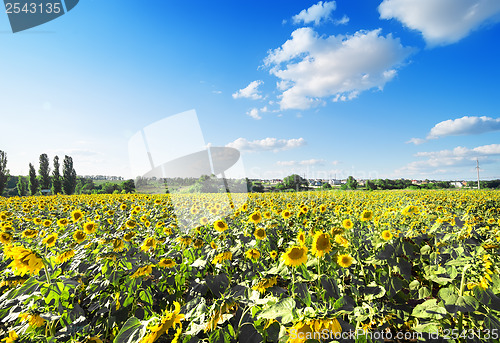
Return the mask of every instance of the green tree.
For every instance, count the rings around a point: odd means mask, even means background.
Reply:
[[[4,151],[0,150],[0,196],[2,195],[5,189],[7,181],[8,181],[9,177],[9,171],[6,167],[7,163],[7,155]]]
[[[356,180],[353,176],[349,176],[347,179],[346,185],[348,189],[352,189],[352,190],[356,189],[358,185]]]
[[[51,185],[50,171],[49,162],[50,164],[47,154],[41,154],[39,158],[39,181],[40,189],[45,190],[46,190],[50,189]]]
[[[16,185],[17,191],[19,196],[25,196],[27,192],[27,186],[23,176],[18,176],[18,180]]]
[[[124,191],[127,193],[131,193],[135,192],[135,184],[133,179],[129,179],[129,180],[124,181],[121,186],[123,191]]]
[[[293,189],[298,191],[303,188],[307,188],[308,183],[307,180],[296,174],[295,174],[288,176],[283,179],[283,183],[287,189]]]
[[[29,166],[29,188],[31,196],[36,194],[38,190],[39,184],[34,166],[30,163]]]
[[[327,182],[326,183],[322,183],[324,184],[320,187],[323,189],[330,189],[333,187]]]
[[[367,180],[366,183],[366,188],[369,190],[376,190],[377,188],[377,187],[373,181],[369,180]]]
[[[60,165],[58,156],[55,156],[53,160],[53,164],[54,168],[52,175],[52,193],[55,194],[62,194],[62,181],[59,168],[60,168]]]
[[[62,184],[63,188],[65,194],[70,195],[74,193],[75,191],[76,186],[77,182],[77,177],[76,172],[73,166],[73,161],[71,157],[66,155],[65,156],[63,163],[63,180]]]

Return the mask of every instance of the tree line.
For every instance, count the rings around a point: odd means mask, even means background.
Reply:
[[[33,163],[29,163],[29,174],[27,177],[19,176],[16,184],[17,194],[21,196],[30,195],[43,194],[51,192],[53,194],[74,194],[77,182],[77,175],[73,165],[72,157],[65,155],[62,168],[62,173],[61,175],[59,157],[55,156],[53,160],[53,169],[51,174],[50,161],[47,154],[41,154],[39,158],[39,163],[38,174]],[[10,177],[9,171],[7,168],[7,155],[4,151],[0,150],[0,195],[2,195],[6,187]]]

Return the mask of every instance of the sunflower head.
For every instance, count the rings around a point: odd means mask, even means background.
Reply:
[[[391,232],[389,231],[391,230],[385,230],[381,233],[381,237],[386,241],[390,240],[393,236]]]
[[[312,249],[312,254],[317,255],[315,256],[321,257],[331,251],[330,235],[327,233],[319,232],[314,235]]]
[[[353,258],[351,256],[344,254],[342,255],[338,255],[337,258],[337,262],[340,266],[344,268],[348,268],[352,263],[353,262]]]
[[[350,230],[353,226],[353,221],[352,223],[351,219],[344,219],[342,223],[343,227],[348,230],[349,228]]]
[[[257,240],[261,240],[265,238],[266,238],[266,232],[264,228],[258,228],[254,231],[254,235]]]
[[[307,254],[308,250],[307,247],[303,246],[292,246],[282,255],[282,259],[283,259],[285,264],[289,266],[296,267],[307,262]]]
[[[214,227],[216,231],[221,232],[222,232],[229,228],[228,227],[226,223],[222,220],[218,220],[214,222]]]

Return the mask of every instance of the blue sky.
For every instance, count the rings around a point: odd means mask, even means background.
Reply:
[[[6,13],[0,14],[0,42],[2,49],[0,68],[0,117],[2,125],[0,149],[8,153],[8,166],[12,175],[27,174],[30,161],[37,166],[39,154],[72,156],[78,175],[97,174],[134,177],[129,161],[128,140],[143,127],[172,115],[195,108],[205,141],[213,146],[230,146],[240,149],[247,176],[277,179],[295,172],[311,177],[330,177],[438,179],[474,179],[476,158],[480,161],[482,178],[500,178],[500,69],[498,65],[500,58],[500,3],[496,0],[434,0],[242,1],[178,1],[82,0],[72,11],[53,21],[29,30],[12,34]]]

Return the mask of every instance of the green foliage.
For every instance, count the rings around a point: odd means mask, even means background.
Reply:
[[[77,182],[77,175],[75,170],[73,166],[73,161],[71,157],[66,155],[65,156],[63,163],[63,181],[62,185],[63,187],[64,193],[70,195],[74,193],[75,193],[76,186]]]
[[[0,196],[3,194],[5,187],[9,177],[9,171],[6,166],[7,164],[7,155],[4,151],[0,150]]]
[[[62,181],[59,168],[60,168],[60,165],[58,156],[55,156],[53,161],[54,171],[53,169],[52,184],[52,193],[55,194],[61,194],[62,192]]]
[[[288,176],[283,179],[283,183],[285,187],[285,188],[290,189],[296,190],[298,191],[302,189],[307,188],[308,184],[307,180],[296,174],[295,174]]]
[[[20,176],[18,176],[18,181],[16,185],[17,191],[19,196],[25,196],[27,193],[27,188],[28,188],[24,179],[24,177]]]
[[[29,187],[30,193],[31,195],[35,195],[38,192],[39,184],[36,174],[36,171],[33,165],[30,162],[29,167]]]
[[[126,193],[134,193],[135,191],[135,184],[133,179],[129,179],[129,180],[124,181],[121,186],[122,190]]]
[[[348,189],[354,190],[357,189],[358,184],[356,180],[353,176],[349,176],[347,179],[346,186]]]
[[[41,154],[39,158],[39,185],[42,190],[47,190],[51,188],[51,181],[50,174],[49,159],[47,155],[48,154]]]

